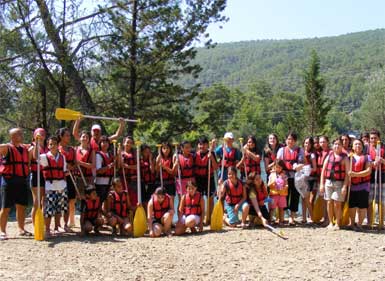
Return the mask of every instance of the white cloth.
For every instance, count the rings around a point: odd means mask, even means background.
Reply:
[[[65,177],[63,180],[53,180],[51,184],[51,181],[45,181],[45,190],[48,191],[62,191],[66,188],[67,184]],[[44,167],[48,167],[48,162],[47,155],[53,156],[51,152],[46,153],[48,154],[41,154],[39,159],[40,161],[40,165]],[[60,154],[63,158],[63,169],[64,173],[67,172],[67,166],[65,156],[59,153],[57,153],[55,157],[54,157],[57,163]]]
[[[110,177],[100,176],[96,175],[95,184],[100,185],[109,185],[111,180]],[[102,166],[103,162],[103,157],[98,153],[96,153],[96,170],[100,169],[104,166]],[[108,154],[107,155],[108,157]]]

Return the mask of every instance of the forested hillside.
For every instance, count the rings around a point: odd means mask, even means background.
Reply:
[[[261,80],[265,81],[272,87],[273,91],[284,91],[297,92],[302,91],[303,84],[302,73],[308,62],[311,50],[315,49],[321,60],[321,72],[327,84],[327,96],[336,97],[339,104],[353,106],[350,108],[357,108],[360,104],[364,90],[364,82],[372,72],[377,70],[385,64],[385,29],[362,32],[333,37],[295,40],[271,40],[253,41],[219,44],[213,49],[200,49],[195,60],[202,66],[203,70],[198,81],[205,87],[209,86],[215,83],[221,83],[229,87],[238,87],[245,90],[254,83]]]

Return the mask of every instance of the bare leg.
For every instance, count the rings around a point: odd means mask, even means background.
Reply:
[[[333,200],[329,200],[325,202],[327,202],[327,212],[328,216],[329,226],[333,226],[333,221],[334,211],[334,207]]]
[[[353,227],[354,225],[356,212],[357,210],[357,208],[349,208],[349,215],[350,221],[348,225],[348,227]]]
[[[335,201],[334,200],[334,205],[336,218],[337,224],[340,228],[341,227],[342,213],[342,207],[341,209],[342,204],[341,202]]]
[[[26,207],[22,205],[16,204],[16,215],[18,224],[19,232],[23,232],[24,231],[25,221],[25,211]]]
[[[249,213],[249,208],[250,208],[248,204],[244,204],[242,208],[242,224],[246,224],[246,220]]]
[[[6,233],[6,227],[10,210],[10,208],[2,208],[0,211],[0,229],[2,233]]]

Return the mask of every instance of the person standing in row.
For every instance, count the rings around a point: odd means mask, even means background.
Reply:
[[[19,128],[13,128],[9,130],[10,143],[0,144],[0,154],[3,158],[2,168],[1,195],[0,226],[0,240],[7,240],[8,238],[6,228],[10,210],[16,204],[16,215],[18,226],[19,235],[24,236],[32,236],[32,234],[25,230],[25,211],[28,201],[28,185],[27,181],[28,175],[28,151],[26,147],[23,143],[23,131]]]

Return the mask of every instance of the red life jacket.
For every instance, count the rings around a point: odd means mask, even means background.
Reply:
[[[76,153],[74,148],[70,146],[67,147],[67,151],[63,146],[59,146],[59,148],[58,148],[60,153],[65,156],[66,162],[66,163],[70,164],[74,164],[75,162]]]
[[[235,167],[236,165],[236,149],[232,147],[229,153],[226,148],[224,150],[223,148],[224,158],[223,156],[224,160],[224,167],[226,168],[231,167]]]
[[[277,158],[277,151],[282,147],[284,146],[281,144],[277,144],[277,146],[275,150],[276,151],[271,151],[266,153],[263,157],[268,159],[268,164],[270,164],[276,160]]]
[[[171,157],[167,158],[163,158],[162,156],[161,161],[162,167],[168,167],[166,168],[172,169],[172,165],[173,165]],[[162,169],[162,177],[164,181],[168,181],[168,182],[173,180],[174,178],[175,177],[164,170],[166,169]]]
[[[287,147],[284,147],[283,159],[282,160],[284,161],[286,170],[290,171],[293,170],[293,164],[298,162],[298,158],[300,150],[299,146],[298,148],[297,146],[291,153],[289,147],[285,146]]]
[[[149,160],[147,160],[141,159],[140,162],[141,181],[145,183],[146,184],[154,183],[155,179],[155,174],[151,171],[150,167],[150,163]]]
[[[344,181],[345,177],[345,166],[343,160],[345,159],[346,155],[347,154],[342,153],[336,157],[335,156],[333,151],[330,151],[329,156],[328,162],[326,167],[325,174],[326,179],[330,179],[338,181]]]
[[[85,154],[82,154],[82,150],[79,146],[76,151],[76,160],[88,163],[92,163],[92,150],[90,147]],[[92,169],[88,169],[83,167],[80,167],[85,177],[89,177],[93,176],[92,173]]]
[[[208,177],[208,169],[209,155],[208,150],[206,153],[198,152],[195,154],[194,161],[194,175],[200,177]],[[214,174],[213,173],[213,169],[210,169],[210,175]]]
[[[246,170],[247,174],[254,172],[258,174],[261,174],[260,161],[260,159],[257,161],[247,156],[245,156],[245,160]]]
[[[157,199],[157,196],[153,195],[152,197],[153,201],[153,208],[154,218],[158,220],[160,220],[163,216],[163,215],[169,211],[170,207],[170,198],[168,194],[167,193],[161,205]]]
[[[326,158],[329,155],[330,151],[331,150],[325,151],[323,150],[317,153],[317,175],[320,176],[322,172],[323,165]]]
[[[234,186],[232,182],[230,180],[226,180],[224,184],[226,192],[226,196],[225,199],[228,204],[233,205],[234,205],[241,201],[241,200],[243,196],[243,187],[241,182],[238,178],[237,182],[237,186]]]
[[[124,163],[130,166],[136,166],[136,155],[134,150],[129,151],[131,152],[123,152],[122,155]],[[124,168],[124,171],[127,176],[131,179],[136,179],[137,177],[137,173],[136,168],[132,169],[133,168],[127,168],[129,169]]]
[[[354,156],[352,159],[352,171],[355,172],[360,172],[364,170],[365,170],[365,166],[368,161],[368,157],[365,155],[361,155],[358,161],[357,161]],[[368,176],[362,177],[352,177],[351,179],[351,183],[354,184],[358,184],[363,183],[370,182],[370,173]]]
[[[37,172],[37,163],[36,159],[31,159],[30,166],[31,172]],[[46,154],[49,150],[48,151],[48,147],[45,146],[42,148],[43,147],[39,147],[39,155],[44,154]],[[34,146],[36,146],[36,144],[34,143],[31,144]],[[42,165],[40,170],[41,172],[43,168]]]
[[[193,163],[194,163],[192,155],[190,153],[186,158],[183,154],[179,154],[178,157],[179,157],[179,161],[181,172],[181,178],[189,178],[193,177]]]
[[[91,137],[90,141],[90,145],[93,151],[94,149],[96,152],[100,150],[99,143],[93,138],[95,137]]]
[[[102,167],[105,167],[112,163],[113,163],[113,156],[108,155],[102,151],[95,152],[98,154],[102,157]],[[114,169],[112,168],[110,168],[105,171],[101,173],[99,171],[98,173],[98,177],[112,177],[114,174]]]
[[[306,165],[310,165],[313,170],[313,166],[311,156],[313,153],[314,152],[309,152],[305,150],[304,153],[304,164]],[[315,176],[317,175],[317,171],[312,171],[310,175],[311,176]],[[316,158],[316,164],[317,162],[317,153],[314,153],[314,154]]]
[[[262,180],[261,186],[260,188],[256,188],[256,199],[258,203],[259,206],[263,206],[264,205],[264,201],[268,196],[267,190],[263,181]],[[248,202],[251,207],[252,205],[252,204],[251,200],[248,195]]]
[[[59,153],[57,162],[54,157],[51,153],[47,153],[46,156],[48,165],[43,168],[43,174],[44,178],[46,181],[50,181],[52,183],[53,180],[64,180],[65,176],[64,171],[64,156]]]
[[[6,156],[2,158],[2,162],[0,174],[7,179],[14,177],[28,177],[28,150],[24,145],[20,145],[19,148],[21,147],[22,149],[21,153],[13,144],[9,144],[8,152]]]
[[[200,206],[201,196],[200,192],[196,191],[193,197],[190,196],[189,193],[186,194],[185,199],[184,213],[186,216],[191,215],[196,215],[200,216],[202,211]]]
[[[376,155],[376,148],[377,147],[369,146],[369,154],[372,161],[375,161]],[[385,158],[384,155],[385,157],[384,153],[385,155],[385,149],[383,145],[381,145],[380,148],[380,156],[381,158]],[[381,170],[384,171],[385,171],[385,165],[381,165]],[[374,171],[372,171],[372,172],[374,176]]]
[[[113,191],[109,194],[111,194],[113,199],[111,212],[112,211],[115,214],[119,216],[124,218],[128,216],[128,214],[127,197],[128,197],[127,192],[123,191],[120,194],[114,191]]]
[[[95,219],[98,217],[100,206],[101,208],[100,200],[98,197],[96,200],[86,199],[85,202],[86,209],[84,213],[84,218],[87,219]]]

